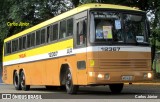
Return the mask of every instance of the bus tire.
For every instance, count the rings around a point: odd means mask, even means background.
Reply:
[[[25,78],[25,76],[24,71],[21,71],[20,76],[20,83],[22,90],[27,91],[30,89],[30,85],[26,85],[25,81],[26,83]]]
[[[18,73],[16,72],[18,71],[14,72],[13,84],[14,84],[16,90],[21,90],[22,88],[21,89],[20,79]]]
[[[76,94],[78,90],[79,86],[77,85],[73,85],[73,82],[71,73],[69,69],[66,70],[65,79],[65,84],[66,90],[68,94]]]
[[[109,87],[112,93],[116,94],[121,93],[122,90],[124,85],[123,83],[118,83],[120,84],[110,84]]]

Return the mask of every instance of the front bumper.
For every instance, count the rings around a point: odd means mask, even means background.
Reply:
[[[125,71],[120,71],[122,72],[88,72],[88,83],[86,84],[90,85],[95,84],[95,85],[100,84],[105,84],[120,83],[130,83],[139,82],[143,82],[152,80],[154,76],[153,77],[153,72],[151,71],[127,71],[129,72]],[[148,77],[148,73],[150,73],[151,77],[149,79]]]

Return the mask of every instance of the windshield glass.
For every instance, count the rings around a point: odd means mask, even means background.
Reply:
[[[145,44],[143,43],[148,43],[148,36],[146,24],[146,18],[144,14],[143,15],[137,14],[128,13],[114,12],[110,12],[104,11],[106,12],[98,11],[96,12],[91,12],[91,17],[90,40],[93,44],[93,42],[98,43],[105,43],[109,42],[116,43],[126,43],[135,44],[140,43]]]

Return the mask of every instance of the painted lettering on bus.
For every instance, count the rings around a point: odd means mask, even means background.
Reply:
[[[71,54],[72,52],[72,48],[68,48],[67,50],[67,54]]]
[[[101,50],[104,51],[120,51],[120,47],[102,47]]]
[[[56,52],[52,52],[48,53],[49,57],[56,57],[58,55],[58,51],[54,51]]]
[[[25,53],[22,54],[21,55],[20,53],[19,58],[23,58],[27,56],[26,55]]]

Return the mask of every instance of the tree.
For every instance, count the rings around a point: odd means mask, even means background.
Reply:
[[[72,6],[68,4],[70,3],[70,2],[66,0],[1,0],[0,3],[0,24],[1,22],[0,31],[0,55],[2,55],[3,40],[7,37],[12,36],[12,35],[24,30],[25,29],[29,28],[41,22],[51,18],[72,8]],[[24,22],[29,23],[29,26],[8,26],[7,23],[9,22],[11,23],[16,22],[14,23]]]

